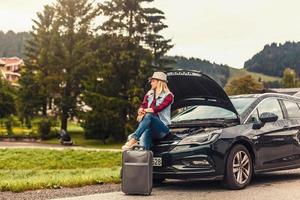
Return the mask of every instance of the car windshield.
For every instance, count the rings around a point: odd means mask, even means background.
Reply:
[[[257,99],[253,97],[244,97],[242,98],[232,98],[230,99],[235,108],[239,115],[241,115],[253,102]]]
[[[237,117],[235,113],[226,109],[220,107],[204,105],[197,105],[193,106],[190,106],[178,109],[172,113],[173,116],[171,122],[175,122],[194,120],[217,119],[236,119]],[[233,98],[231,100],[238,113],[240,114],[246,110],[249,106],[255,99],[256,98]]]

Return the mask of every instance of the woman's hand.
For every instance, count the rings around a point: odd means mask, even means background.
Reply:
[[[138,110],[138,114],[141,115],[141,114],[145,114],[146,112],[144,108],[139,108]]]

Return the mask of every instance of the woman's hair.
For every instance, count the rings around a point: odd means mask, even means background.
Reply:
[[[156,94],[156,98],[163,92],[169,93],[170,91],[168,87],[166,82],[164,81],[163,81],[156,79],[158,81],[157,83],[156,92],[155,90]],[[152,90],[151,88],[148,92],[149,95],[152,91]]]
[[[163,92],[169,93],[170,91],[168,87],[166,82],[159,80],[158,81],[156,91],[156,97],[157,97]]]

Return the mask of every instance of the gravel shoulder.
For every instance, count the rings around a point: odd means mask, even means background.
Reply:
[[[58,198],[71,197],[87,195],[91,195],[95,194],[113,192],[120,191],[120,184],[102,184],[100,185],[95,185],[87,186],[72,188],[50,189],[45,189],[28,191],[19,193],[7,192],[0,192],[0,200],[38,200],[51,199]]]

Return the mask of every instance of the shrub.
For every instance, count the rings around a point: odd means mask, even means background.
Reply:
[[[22,126],[22,122],[18,119],[20,118],[14,116],[14,117],[11,118],[12,126],[15,127],[21,127]]]
[[[49,120],[50,118],[51,126],[56,127],[58,127],[60,124],[60,122],[58,118],[50,117]]]
[[[42,118],[42,120],[41,118],[38,124],[38,133],[39,133],[42,140],[44,140],[48,138],[50,134],[51,128],[51,123],[50,119],[46,118]]]
[[[32,128],[31,119],[32,118],[26,117],[25,120],[25,125],[28,129]]]
[[[12,118],[8,117],[10,118],[6,118],[4,121],[5,127],[7,131],[7,135],[10,136],[14,135],[13,134],[12,127]]]

